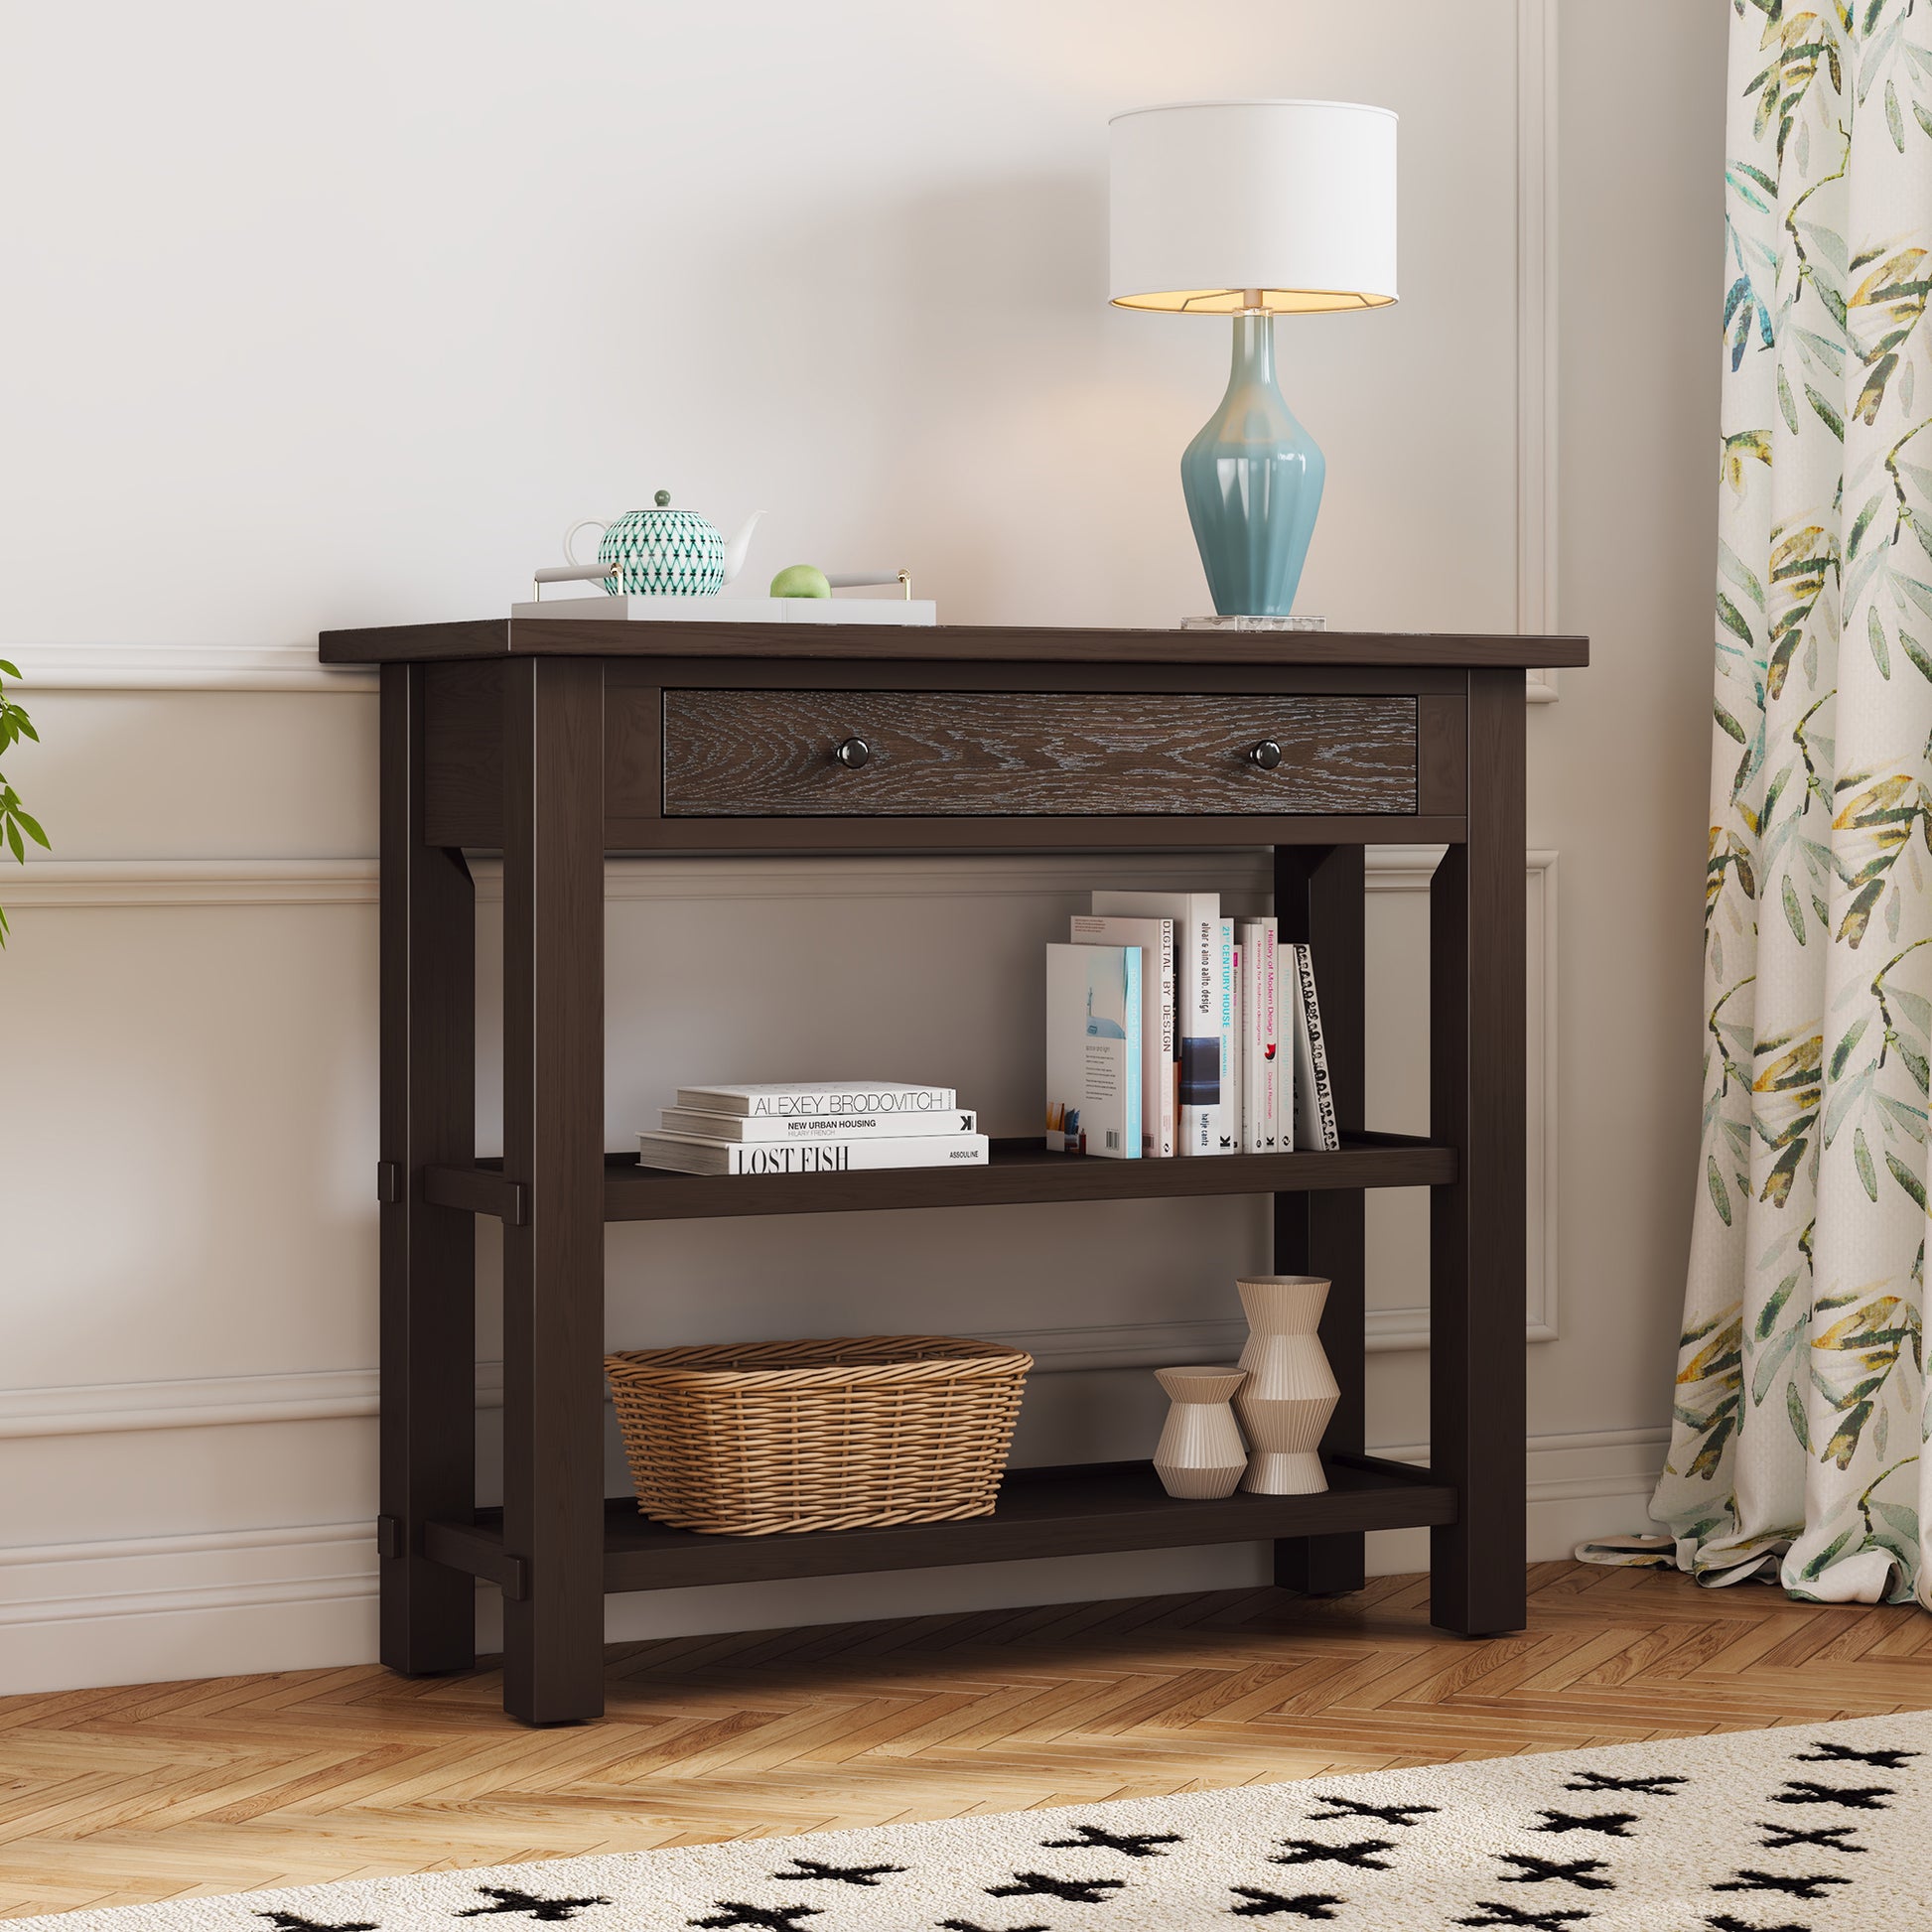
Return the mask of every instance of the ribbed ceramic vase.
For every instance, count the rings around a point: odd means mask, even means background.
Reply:
[[[1153,1463],[1168,1493],[1174,1498],[1204,1500],[1232,1495],[1247,1469],[1248,1459],[1242,1438],[1229,1404],[1245,1377],[1232,1364],[1202,1367],[1176,1367],[1155,1371],[1172,1404]]]
[[[1252,1450],[1242,1488],[1253,1493],[1279,1495],[1321,1492],[1328,1486],[1316,1449],[1340,1392],[1315,1332],[1330,1285],[1324,1278],[1279,1275],[1244,1278],[1237,1285],[1251,1333],[1238,1365],[1247,1377],[1234,1404]]]

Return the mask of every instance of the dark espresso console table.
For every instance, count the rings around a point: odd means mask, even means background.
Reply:
[[[473,1666],[475,1578],[504,1595],[506,1710],[533,1725],[599,1716],[605,1592],[1228,1541],[1272,1540],[1278,1584],[1313,1593],[1360,1587],[1366,1530],[1431,1526],[1434,1622],[1472,1635],[1520,1628],[1525,1606],[1524,1319],[1524,668],[1587,662],[1582,638],[496,621],[326,632],[322,659],[381,667],[381,1643],[384,1662],[411,1675]],[[605,855],[1218,848],[1270,845],[1282,934],[1314,945],[1342,1138],[1341,1151],[1119,1163],[1044,1155],[1038,1142],[996,1143],[989,1168],[801,1177],[691,1177],[651,1172],[603,1147]],[[946,1524],[769,1538],[710,1537],[661,1528],[603,1491],[604,1222],[1211,1194],[1272,1194],[1276,1268],[1333,1279],[1321,1335],[1343,1391],[1323,1446],[1331,1486],[1323,1495],[1172,1502],[1144,1462],[1014,1471],[991,1518]],[[1431,1132],[1427,1140],[1368,1132],[1363,1116],[1363,846],[1378,841],[1446,844],[1431,890]],[[1431,1194],[1431,1466],[1421,1470],[1364,1453],[1364,1190],[1420,1184]],[[501,851],[504,882],[504,1159],[475,1157],[475,911],[464,849]],[[504,1224],[504,1505],[475,1506],[475,1216]]]

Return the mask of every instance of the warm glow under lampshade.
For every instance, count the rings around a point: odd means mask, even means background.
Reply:
[[[1379,307],[1397,299],[1397,116],[1388,109],[1340,102],[1285,100],[1184,103],[1132,110],[1111,119],[1110,296],[1120,306],[1175,312],[1225,314],[1256,306],[1279,313]]]

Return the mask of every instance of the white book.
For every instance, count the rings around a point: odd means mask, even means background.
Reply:
[[[730,1084],[684,1087],[677,1090],[676,1103],[679,1108],[751,1117],[859,1114],[911,1115],[947,1114],[957,1106],[954,1088],[880,1081]]]
[[[639,1157],[641,1166],[695,1174],[786,1174],[988,1165],[988,1138],[980,1134],[925,1135],[872,1139],[857,1137],[830,1142],[726,1144],[682,1134],[648,1133],[639,1135]]]
[[[666,1133],[727,1144],[745,1144],[939,1136],[977,1133],[977,1113],[960,1109],[924,1115],[887,1115],[873,1114],[746,1117],[675,1107],[662,1109],[661,1130]]]
[[[1070,919],[1070,940],[1076,944],[1138,945],[1142,952],[1143,1020],[1143,1153],[1146,1158],[1172,1158],[1175,1152],[1175,1022],[1173,926],[1172,919],[1077,914]]]
[[[1220,1107],[1222,1070],[1218,1004],[1217,939],[1220,911],[1218,895],[1146,892],[1095,892],[1091,909],[1097,914],[1172,918],[1174,928],[1176,1025],[1176,1152],[1187,1156],[1216,1152],[1216,1110]]]
[[[1277,921],[1272,916],[1243,921],[1240,927],[1242,978],[1243,1150],[1250,1152],[1280,1152],[1293,1145],[1283,1140],[1278,1024],[1279,971]]]
[[[1246,1047],[1243,1013],[1252,1003],[1248,984],[1251,955],[1245,953],[1237,923],[1231,948],[1234,1014],[1230,1114],[1233,1121],[1233,1152],[1258,1152],[1260,1148],[1248,1146],[1248,1118],[1251,1107],[1252,1072]]]
[[[1283,1022],[1286,1015],[1286,983],[1280,945],[1278,917],[1271,916],[1263,920],[1266,954],[1265,1052],[1269,1070],[1268,1117],[1269,1150],[1285,1153],[1294,1149],[1292,1057],[1285,1042]]]
[[[1241,1100],[1239,1147],[1243,1153],[1266,1153],[1267,1066],[1261,1050],[1265,997],[1262,929],[1258,921],[1246,920],[1237,925],[1237,973],[1239,998],[1237,1057],[1240,1069]]]
[[[1322,1038],[1311,948],[1300,943],[1283,949],[1292,959],[1291,989],[1295,1028],[1294,1061],[1296,1141],[1313,1150],[1336,1151],[1339,1143],[1324,1042]]]
[[[1218,918],[1215,923],[1215,969],[1218,975],[1217,986],[1221,1090],[1209,1152],[1226,1156],[1238,1152],[1240,1121],[1240,1086],[1238,1056],[1238,989],[1235,966],[1235,932],[1232,918]]]
[[[1054,943],[1046,946],[1045,1096],[1045,1141],[1049,1151],[1122,1159],[1142,1159],[1142,963],[1140,947]]]

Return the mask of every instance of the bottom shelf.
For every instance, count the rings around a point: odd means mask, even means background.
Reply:
[[[1448,1524],[1457,1517],[1455,1489],[1408,1465],[1361,1457],[1334,1460],[1328,1467],[1329,1490],[1313,1495],[1271,1497],[1239,1493],[1220,1501],[1178,1501],[1166,1495],[1149,1462],[1090,1464],[1014,1470],[1007,1474],[994,1515],[957,1522],[761,1537],[705,1536],[658,1525],[641,1516],[632,1497],[608,1500],[605,1521],[605,1590],[623,1591],[1353,1532]],[[524,1566],[505,1552],[500,1511],[488,1510],[467,1523],[433,1522],[426,1526],[425,1551],[433,1560],[514,1590]]]

